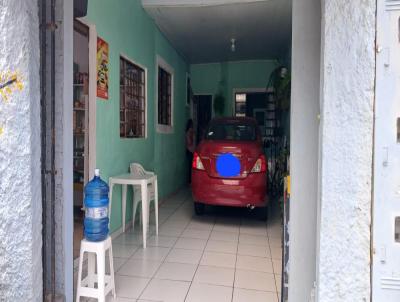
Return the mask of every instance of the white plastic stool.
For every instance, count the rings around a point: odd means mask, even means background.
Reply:
[[[85,239],[81,241],[78,277],[77,286],[77,291],[76,302],[80,302],[80,297],[88,297],[97,298],[99,302],[105,302],[105,298],[111,290],[115,299],[116,297],[114,277],[113,259],[111,237],[109,236],[104,241],[96,242],[92,242]],[[82,281],[82,271],[83,257],[85,252],[88,253],[88,276]],[[105,265],[106,251],[109,250],[109,255],[110,275],[105,275]],[[96,261],[97,259],[97,274],[95,273]],[[94,287],[95,283],[97,283],[97,288]]]

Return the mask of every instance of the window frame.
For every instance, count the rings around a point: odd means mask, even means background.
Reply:
[[[172,134],[174,129],[174,86],[175,88],[174,81],[175,79],[174,70],[161,56],[157,55],[156,58],[155,86],[155,115],[156,131],[159,133],[168,134]],[[159,110],[158,106],[159,102],[159,68],[161,68],[171,75],[171,104],[170,108],[171,112],[170,114],[171,118],[171,125],[158,124],[158,116]]]
[[[118,127],[119,135],[120,139],[133,139],[137,140],[142,139],[147,139],[148,135],[148,115],[147,117],[148,109],[148,69],[143,65],[133,60],[128,56],[123,53],[120,53],[119,58],[119,93],[118,116]],[[121,77],[120,79],[121,73],[121,58],[136,66],[140,68],[144,71],[144,99],[145,103],[144,110],[144,116],[145,120],[144,125],[144,136],[138,137],[126,137],[128,136],[121,137],[120,132],[121,116],[120,118],[121,104],[121,90],[120,85]]]

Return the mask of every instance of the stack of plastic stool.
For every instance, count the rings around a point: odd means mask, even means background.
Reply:
[[[81,297],[86,297],[97,298],[99,302],[105,302],[105,298],[111,290],[115,299],[116,297],[114,275],[113,260],[111,239],[109,235],[106,240],[97,242],[88,241],[84,238],[81,242],[79,264],[79,268],[77,284],[77,292],[76,301],[79,302]],[[83,257],[85,252],[88,253],[88,274],[86,278],[82,280],[82,275]],[[107,249],[109,252],[109,257],[110,275],[106,275],[105,271],[106,253]],[[95,271],[96,263],[97,259],[97,275]],[[95,287],[95,283],[97,283],[97,288]]]

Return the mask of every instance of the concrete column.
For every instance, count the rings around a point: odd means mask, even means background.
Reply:
[[[313,292],[316,270],[316,254],[318,191],[318,163],[319,141],[319,123],[318,119],[320,100],[320,59],[321,9],[320,0],[301,0],[293,1],[292,42],[292,69],[291,128],[290,140],[291,152],[291,191],[290,222],[289,229],[290,235],[289,268],[289,301],[304,302],[310,301]]]
[[[42,301],[42,265],[41,252],[42,242],[41,225],[42,211],[41,205],[40,138],[40,70],[38,5],[36,1],[12,0],[0,1],[0,74],[17,71],[21,77],[23,88],[10,93],[8,102],[0,97],[0,127],[4,127],[0,137],[0,301]]]
[[[334,1],[322,1],[322,19],[321,104],[321,149],[320,162],[321,166],[320,185],[320,221],[317,276],[318,302],[351,301],[370,301],[370,254],[371,194],[373,136],[373,118],[375,63],[375,26],[376,0],[336,0]]]

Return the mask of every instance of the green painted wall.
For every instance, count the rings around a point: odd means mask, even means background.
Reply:
[[[109,73],[109,101],[97,99],[96,124],[96,157],[96,163],[101,172],[102,178],[107,181],[110,176],[127,173],[131,162],[140,162],[147,170],[153,170],[158,174],[159,192],[161,198],[177,190],[185,181],[185,174],[179,173],[185,170],[184,151],[184,126],[187,116],[187,110],[185,105],[186,95],[186,73],[189,67],[185,62],[162,35],[152,20],[143,9],[139,0],[119,0],[117,5],[115,1],[103,0],[89,0],[87,21],[96,25],[98,36],[102,38],[109,43],[110,54]],[[119,63],[120,53],[136,63],[147,69],[147,139],[134,139],[120,138],[119,131]],[[157,53],[174,69],[174,134],[158,134],[155,130],[155,102],[156,58]],[[111,233],[121,227],[121,186],[115,186],[114,191],[111,224]],[[129,189],[127,212],[127,221],[132,218],[131,189]]]
[[[191,81],[194,94],[214,94],[220,91],[224,94],[226,100],[225,115],[229,116],[233,114],[233,89],[256,88],[266,88],[271,73],[275,68],[279,66],[278,61],[274,60],[260,60],[258,61],[240,61],[205,64],[194,64],[190,66],[191,76]]]

